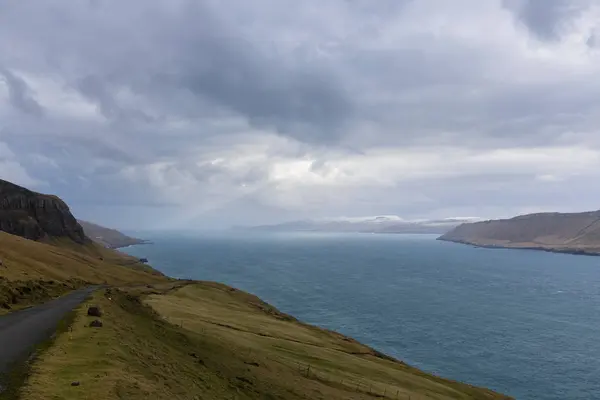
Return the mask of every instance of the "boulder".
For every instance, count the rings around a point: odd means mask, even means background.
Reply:
[[[104,326],[103,325],[102,321],[98,320],[94,320],[88,325],[91,327],[99,328]]]
[[[88,316],[101,317],[102,315],[102,313],[99,307],[97,306],[92,306],[88,308],[87,314]]]

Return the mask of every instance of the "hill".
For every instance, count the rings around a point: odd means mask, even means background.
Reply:
[[[82,227],[86,236],[107,248],[115,249],[135,245],[147,243],[146,241],[141,239],[130,237],[114,229],[107,228],[93,223],[81,220],[77,220]]]
[[[0,230],[12,234],[33,240],[49,242],[58,239],[65,239],[78,244],[86,244],[91,242],[85,235],[82,227],[73,216],[65,202],[58,197],[34,192],[6,181],[0,179]]]
[[[443,235],[438,239],[449,241],[488,247],[515,248],[525,248],[579,254],[600,255],[600,210],[591,212],[571,213],[540,213],[523,215],[509,219],[493,220],[464,224]]]
[[[152,268],[140,263],[137,259],[104,247],[88,238],[65,202],[55,196],[38,193],[0,179],[0,313],[14,309],[45,301],[79,287],[91,284],[110,284],[152,283],[168,281],[165,276]]]
[[[21,391],[22,398],[30,400],[47,399],[219,399],[277,399],[281,400],[320,399],[335,400],[380,398],[390,400],[445,399],[510,399],[492,391],[437,377],[382,354],[346,336],[303,323],[249,294],[220,284],[208,282],[179,282],[169,285],[156,285],[150,288],[98,291],[92,300],[105,312],[102,329],[90,329],[85,306],[79,309],[72,324],[72,331],[59,335],[51,348],[39,358]],[[80,382],[80,386],[73,387],[70,382]]]
[[[74,289],[91,284],[125,285],[135,283],[149,284],[168,281],[167,277],[152,268],[140,263],[136,259],[92,243],[75,249],[69,246],[47,244],[0,232],[0,313],[45,301]]]

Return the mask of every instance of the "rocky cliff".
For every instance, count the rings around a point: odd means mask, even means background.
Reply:
[[[91,241],[85,235],[82,227],[71,213],[68,206],[59,198],[55,196],[40,194],[0,179],[0,231],[30,239],[41,241],[55,239],[69,239],[79,244],[83,244]]]
[[[586,254],[600,254],[600,211],[572,213],[540,213],[518,216],[510,219],[494,220],[473,223],[463,224],[443,235],[438,239],[443,240],[488,247],[519,248],[527,248],[569,253]]]

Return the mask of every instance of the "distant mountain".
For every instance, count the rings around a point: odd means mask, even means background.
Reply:
[[[41,241],[66,240],[80,244],[92,243],[86,236],[81,226],[72,214],[66,203],[56,196],[37,193],[4,180],[0,180],[0,231],[32,240]]]
[[[443,234],[465,222],[475,220],[472,218],[454,218],[434,220],[406,220],[394,215],[348,218],[316,219],[294,221],[271,225],[265,225],[250,227],[237,227],[236,229],[277,232],[346,232],[369,233],[412,233]]]
[[[93,240],[101,244],[105,247],[115,249],[135,245],[147,243],[147,241],[140,239],[130,237],[114,229],[107,228],[87,221],[79,220],[79,222],[83,228],[86,235]]]
[[[538,213],[519,216],[509,219],[494,220],[463,224],[443,235],[438,239],[487,247],[516,248],[526,248],[568,253],[600,255],[600,210],[591,212],[571,213]]]

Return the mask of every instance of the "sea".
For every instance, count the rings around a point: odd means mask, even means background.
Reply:
[[[600,257],[560,254],[529,250],[488,249],[440,241],[431,235],[287,233],[153,233],[142,234],[154,243],[122,249],[131,255],[148,258],[152,266],[173,277],[217,281],[248,291],[305,322],[338,331],[423,370],[448,378],[490,388],[520,399],[548,400],[561,399],[600,399]]]

